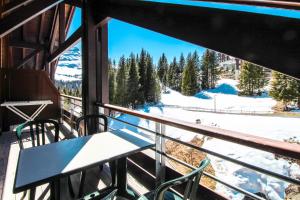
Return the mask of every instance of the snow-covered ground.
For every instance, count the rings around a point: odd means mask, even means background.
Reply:
[[[276,101],[266,95],[255,97],[245,97],[237,96],[237,81],[229,79],[223,79],[218,82],[218,86],[214,89],[209,90],[200,92],[193,97],[189,97],[185,96],[178,92],[169,89],[169,94],[163,94],[162,97],[161,102],[166,105],[177,105],[189,107],[196,107],[203,108],[229,111],[252,112],[272,112],[272,108],[276,103]]]
[[[300,131],[300,118],[294,118],[244,115],[222,114],[203,112],[195,112],[177,108],[171,108],[162,106],[158,107],[145,106],[141,111],[153,114],[182,120],[194,123],[199,118],[202,125],[212,126],[224,129],[231,130],[254,135],[282,141],[292,137],[300,141],[299,129]],[[251,108],[251,110],[270,110],[276,102],[267,96],[255,98],[237,96],[236,87],[236,82],[232,80],[221,80],[216,89],[200,93],[193,97],[186,97],[177,92],[170,90],[169,94],[162,94],[162,103],[169,105],[181,105],[190,106],[195,104],[210,108],[213,101],[212,96],[216,95],[218,106],[225,109]],[[260,192],[265,194],[270,200],[280,200],[284,199],[284,191],[288,184],[280,180],[264,175],[243,167],[209,155],[217,176],[226,181],[254,193]],[[296,164],[292,164],[283,159],[278,159],[272,154],[213,138],[205,140],[203,147],[233,158],[282,174],[295,178],[300,178],[300,167]],[[168,126],[165,131],[167,135],[186,141],[189,141],[197,134]],[[132,116],[122,114],[119,118],[131,123],[154,130],[155,128],[155,123]],[[217,191],[225,194],[232,199],[242,199],[243,195],[227,188],[221,184],[217,184]],[[112,128],[126,128],[137,131],[150,137],[152,137],[144,131],[134,128],[116,121],[110,121]]]

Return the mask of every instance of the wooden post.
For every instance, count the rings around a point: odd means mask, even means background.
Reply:
[[[97,62],[99,67],[97,69],[97,102],[100,103],[104,104],[105,103],[109,103],[109,92],[108,71],[108,26],[106,21],[105,23],[101,24],[99,28],[98,29],[98,46],[97,51],[98,49],[97,58],[98,56]],[[108,110],[101,107],[99,108],[99,112],[103,114],[108,114]]]
[[[96,62],[96,27],[92,17],[89,1],[87,0],[83,0],[82,17],[82,26],[83,30],[82,37],[82,103],[83,115],[96,114],[97,110],[94,104],[96,101]]]

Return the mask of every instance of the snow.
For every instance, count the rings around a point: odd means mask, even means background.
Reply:
[[[56,71],[55,78],[55,80],[60,81],[77,81],[82,79],[81,59],[81,57],[80,50],[76,47],[74,47],[70,49],[60,57]]]
[[[218,108],[227,109],[247,109],[255,111],[271,111],[271,108],[276,102],[266,95],[263,97],[243,97],[237,96],[236,81],[224,79],[218,82],[218,86],[215,89],[199,93],[193,97],[184,96],[177,92],[172,90],[166,94],[162,94],[162,105],[158,106],[145,106],[140,111],[166,117],[178,119],[193,123],[199,118],[202,125],[215,127],[282,141],[292,137],[300,141],[299,131],[300,127],[299,118],[249,115],[223,114],[208,112],[197,112],[184,109],[164,106],[169,105],[192,106],[201,105],[201,107],[212,108],[214,95],[216,96]],[[233,184],[251,192],[256,193],[260,192],[266,195],[270,200],[284,200],[285,189],[288,185],[288,183],[221,159],[209,155],[212,165],[215,170],[216,176],[229,183]],[[283,159],[276,159],[274,154],[269,153],[213,138],[206,138],[203,147],[229,157],[281,174],[295,178],[300,178],[300,166]],[[167,125],[166,130],[166,135],[188,142],[197,134],[191,132],[168,126]],[[117,117],[120,119],[155,131],[155,123],[147,120],[141,119],[137,117],[124,114]],[[216,190],[221,193],[234,200],[243,199],[243,195],[224,186],[218,183]],[[153,138],[153,136],[145,131],[133,127],[114,120],[109,123],[114,128],[127,128]]]
[[[162,104],[167,105],[176,105],[188,107],[196,107],[210,109],[215,110],[242,112],[248,112],[267,113],[272,112],[272,108],[276,103],[276,101],[266,95],[261,97],[244,97],[238,96],[237,81],[229,79],[223,79],[218,82],[218,86],[214,89],[209,90],[200,92],[192,97],[185,96],[178,92],[169,89],[169,94],[163,94],[161,100]]]

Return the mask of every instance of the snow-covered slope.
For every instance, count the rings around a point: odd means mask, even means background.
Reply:
[[[60,57],[56,71],[55,78],[55,80],[60,81],[58,80],[67,81],[76,81],[81,80],[82,75],[81,62],[81,56],[80,49],[77,47],[73,47],[67,51]]]
[[[202,125],[218,127],[224,129],[241,132],[282,141],[285,139],[293,138],[300,141],[299,131],[300,127],[299,118],[274,117],[246,115],[223,114],[204,112],[195,112],[177,108],[163,106],[146,106],[140,111],[182,120],[194,123],[199,118]],[[217,107],[225,109],[249,109],[259,111],[265,110],[270,111],[275,102],[268,96],[255,98],[237,96],[236,81],[232,80],[220,80],[216,89],[199,93],[194,97],[190,97],[184,96],[177,92],[170,90],[170,94],[162,94],[162,103],[166,105],[194,106],[198,105],[205,108],[212,108],[214,95],[216,95],[217,101]],[[289,184],[282,181],[256,172],[246,168],[209,155],[217,176],[226,181],[254,193],[260,192],[264,194],[271,200],[284,200],[285,189]],[[217,139],[211,138],[205,140],[203,147],[215,151],[219,153],[260,167],[295,178],[300,178],[300,168],[297,164],[293,164],[286,160],[282,159],[276,159],[273,154],[264,152],[236,144]],[[166,135],[186,141],[189,141],[197,134],[168,126],[166,128]],[[132,116],[127,115],[123,115],[118,118],[155,131],[155,123]],[[243,195],[227,188],[221,184],[217,184],[217,190],[232,199],[242,199]],[[111,121],[111,126],[115,128],[127,128],[152,137],[152,135],[141,130],[116,121]]]
[[[185,96],[178,92],[172,90],[167,94],[162,94],[161,102],[166,105],[176,105],[189,107],[196,107],[210,109],[222,110],[226,111],[247,112],[272,112],[272,108],[277,102],[265,94],[263,96],[255,97],[244,97],[238,96],[237,84],[238,84],[236,80],[227,79],[223,79],[218,82],[217,88],[200,92],[192,97]]]

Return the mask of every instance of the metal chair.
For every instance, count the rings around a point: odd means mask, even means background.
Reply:
[[[16,131],[16,135],[18,140],[19,146],[21,150],[24,149],[24,146],[22,138],[24,131],[25,128],[29,127],[30,135],[31,139],[32,147],[43,145],[45,145],[45,128],[46,124],[52,125],[54,128],[55,133],[53,142],[58,142],[59,136],[59,125],[56,121],[50,120],[36,120],[34,121],[30,121],[22,124],[17,127]],[[55,192],[56,190],[56,194],[59,194],[59,188],[58,186],[55,190],[55,184],[56,183],[52,182],[50,184],[50,193],[51,199],[55,199]],[[35,188],[31,189],[30,190],[29,195],[29,199],[34,199],[35,197]],[[22,199],[24,199],[26,195],[26,190],[23,194]]]
[[[182,177],[166,182],[161,185],[155,190],[145,194],[146,195],[140,196],[138,200],[196,200],[196,195],[200,180],[205,167],[207,167],[210,162],[210,160],[208,159],[204,159],[200,164],[198,168],[190,173]],[[183,183],[187,183],[184,193],[184,197],[183,198],[170,191],[168,191],[171,187],[183,184]]]
[[[85,196],[84,197],[79,199],[80,200],[114,200],[116,196],[117,190],[116,188],[115,190],[114,190],[105,196],[103,197],[102,198],[100,192],[97,191],[89,194]]]
[[[81,136],[85,136],[101,132],[106,132],[108,129],[108,121],[106,116],[105,115],[101,115],[93,114],[94,115],[89,115],[83,116],[77,119],[76,122],[76,127],[78,134],[79,138]],[[83,171],[81,177],[79,189],[78,197],[82,197],[84,188],[84,184],[86,176],[86,171]],[[115,162],[109,162],[110,171],[111,171],[112,182],[112,186],[114,186],[116,181],[115,182],[116,169],[115,171],[116,166]],[[93,125],[95,129],[91,133],[89,125]],[[100,170],[102,172],[103,166],[104,165],[100,165],[102,166],[99,166]],[[103,124],[99,121],[103,119]],[[102,129],[101,131],[101,127],[103,127]],[[98,124],[96,123],[99,122]]]

